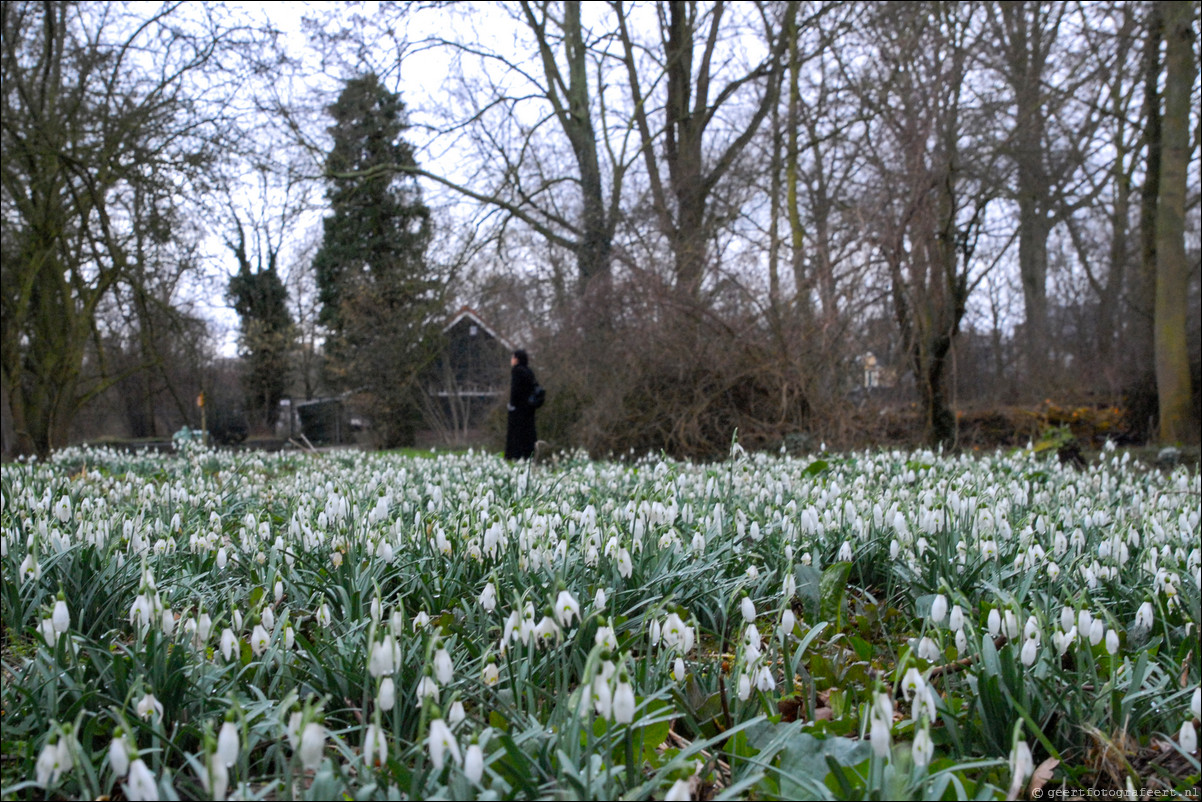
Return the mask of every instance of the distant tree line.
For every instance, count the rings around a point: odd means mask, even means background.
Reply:
[[[544,438],[603,454],[652,449],[699,457],[722,453],[736,427],[745,443],[854,445],[884,436],[881,412],[912,413],[907,438],[956,447],[964,410],[1058,401],[1124,409],[1126,438],[1173,443],[1199,441],[1200,132],[1196,2],[610,2],[430,6],[382,3],[371,18],[340,8],[308,20],[309,47],[336,78],[306,74],[305,62],[280,57],[278,36],[235,19],[218,3],[134,21],[125,4],[5,3],[3,9],[3,386],[7,453],[43,453],[67,441],[79,414],[116,387],[138,382],[127,421],[161,418],[165,406],[192,420],[195,392],[218,381],[202,314],[180,303],[200,266],[201,218],[217,222],[237,266],[223,294],[239,314],[240,396],[257,427],[270,428],[284,394],[342,393],[363,403],[386,445],[409,441],[420,424],[420,386],[442,312],[465,301],[530,351],[550,397],[539,419]],[[434,94],[406,82],[420,55],[439,54],[449,76]],[[234,200],[234,163],[261,175],[260,207],[253,215]],[[221,99],[239,87],[254,87],[253,110]],[[306,240],[304,215],[325,220]]]

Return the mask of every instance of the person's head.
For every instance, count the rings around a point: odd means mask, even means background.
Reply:
[[[524,366],[528,366],[528,353],[523,349],[516,349],[513,353],[511,364],[515,366],[519,365]]]

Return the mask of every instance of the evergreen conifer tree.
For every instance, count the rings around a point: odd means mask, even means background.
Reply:
[[[441,306],[440,286],[425,260],[431,233],[430,215],[415,179],[404,172],[415,165],[411,146],[401,137],[406,127],[401,99],[381,84],[377,76],[369,74],[348,80],[337,101],[329,107],[333,147],[326,160],[327,198],[333,211],[324,221],[323,241],[314,261],[323,324],[327,329],[326,352],[329,381],[365,400],[382,445],[410,443],[420,414],[415,379],[430,359],[431,327]]]

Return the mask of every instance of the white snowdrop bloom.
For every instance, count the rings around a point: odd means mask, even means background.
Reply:
[[[57,633],[51,618],[45,618],[40,621],[38,629],[44,640],[47,645],[52,648],[57,644]]]
[[[608,721],[612,716],[613,693],[607,680],[604,676],[598,675],[594,678],[591,688],[591,698],[596,713]]]
[[[228,627],[223,630],[220,642],[220,650],[226,662],[230,661],[234,655],[237,644],[237,639],[232,630]]]
[[[671,673],[674,680],[679,683],[684,681],[686,673],[685,663],[681,657],[676,657],[674,661]]]
[[[796,625],[796,617],[792,610],[786,607],[782,612],[778,632],[782,641],[786,641],[792,634]]]
[[[448,685],[453,679],[453,663],[448,651],[444,648],[440,647],[436,651],[433,657],[433,666],[436,680],[442,685]]]
[[[496,664],[491,662],[486,664],[482,670],[482,678],[485,684],[489,686],[495,686],[499,680],[499,669]]]
[[[628,680],[622,677],[616,685],[613,696],[613,714],[615,722],[627,724],[633,721],[636,704],[634,690]]]
[[[921,766],[925,766],[929,764],[933,754],[934,746],[928,728],[923,727],[916,734],[912,746],[912,754],[915,764]]]
[[[737,685],[737,696],[741,701],[745,701],[750,698],[752,686],[751,680],[746,672],[741,672],[738,678]]]
[[[432,677],[424,675],[419,682],[416,695],[418,700],[417,706],[420,708],[426,699],[430,699],[437,704],[440,694],[439,687]]]
[[[442,770],[448,755],[455,764],[462,764],[462,757],[458,743],[447,724],[442,718],[432,720],[430,726],[427,744],[431,761],[437,770]]]
[[[253,652],[255,656],[262,656],[270,644],[270,635],[262,624],[256,624],[252,632],[250,643]]]
[[[1053,561],[1048,563],[1045,569],[1048,578],[1053,581],[1057,580],[1061,572],[1060,568],[1056,562]]]
[[[874,716],[871,721],[870,732],[870,743],[874,753],[879,759],[884,759],[889,755],[891,742],[890,724],[878,717]]]
[[[70,751],[65,747],[65,740],[61,739],[54,743],[47,742],[40,752],[35,765],[36,783],[44,788],[56,784],[62,775],[68,772],[71,767]]]
[[[1106,632],[1105,639],[1105,644],[1107,652],[1112,655],[1116,654],[1120,646],[1120,641],[1118,633],[1113,629],[1111,629]]]
[[[328,604],[323,602],[318,609],[315,617],[318,624],[321,628],[325,629],[329,628],[331,621],[331,616]]]
[[[271,607],[265,607],[261,615],[261,621],[262,625],[266,630],[271,631],[274,627],[275,620],[274,613]]]
[[[486,585],[478,598],[478,602],[485,611],[489,613],[493,612],[496,607],[496,592],[494,584],[490,581]]]
[[[1196,687],[1191,697],[1190,711],[1194,719],[1202,719],[1202,687]]]
[[[602,588],[598,588],[595,594],[593,602],[594,609],[598,610],[602,610],[606,607],[608,599],[604,589]]]
[[[907,671],[902,680],[901,687],[904,699],[908,702],[916,692],[925,687],[926,683],[921,673],[916,667],[910,667]]]
[[[571,626],[573,619],[579,621],[581,617],[580,614],[580,605],[571,593],[566,590],[562,590],[558,594],[555,605],[555,614],[560,626],[566,628]]]
[[[1019,741],[1012,751],[1010,758],[1010,768],[1012,773],[1011,792],[1016,793],[1022,788],[1023,784],[1032,774],[1035,768],[1031,751],[1026,741]]]
[[[692,798],[690,783],[687,779],[678,779],[673,784],[664,797],[665,802],[690,802]]]
[[[1033,615],[1028,617],[1023,630],[1024,639],[1029,640],[1034,640],[1038,643],[1041,639],[1041,632],[1038,624],[1038,620]]]
[[[753,581],[757,580],[759,576],[759,572],[757,567],[753,564],[748,566],[745,573],[749,581]]]
[[[218,549],[215,562],[218,570],[224,570],[228,563],[228,556],[227,549],[223,546]]]
[[[949,629],[954,632],[959,632],[963,630],[964,626],[964,616],[963,611],[960,605],[956,605],[952,607],[949,617]]]
[[[118,733],[112,740],[109,747],[109,755],[110,765],[116,776],[123,777],[128,773],[130,762],[128,748],[124,734]]]
[[[948,602],[945,594],[938,594],[934,599],[931,606],[930,618],[933,623],[940,623],[945,617],[948,610]]]
[[[853,558],[853,550],[850,541],[844,540],[838,552],[837,561],[842,562],[850,562]]]
[[[282,580],[277,580],[273,587],[274,599],[277,604],[283,599],[284,586]]]
[[[370,676],[377,677],[392,674],[395,670],[395,665],[393,659],[393,651],[386,639],[374,643],[370,650],[368,667]]]
[[[631,557],[627,549],[623,548],[618,552],[617,563],[619,574],[624,578],[628,578],[632,575],[633,567]]]
[[[549,646],[553,643],[558,643],[562,638],[562,631],[556,621],[550,616],[544,615],[543,617],[535,627],[532,634],[534,635],[536,644],[540,646]]]
[[[1077,626],[1078,632],[1087,632],[1091,631],[1092,625],[1094,620],[1091,612],[1086,609],[1082,609],[1077,616]],[[1065,629],[1067,632],[1067,627]]]
[[[962,656],[967,648],[967,637],[963,628],[955,631],[955,646],[958,656]]]
[[[999,611],[995,608],[990,610],[987,619],[987,629],[992,636],[997,637],[1001,629],[1001,617]]]
[[[144,593],[140,593],[135,599],[130,609],[130,621],[131,625],[139,629],[147,627],[150,623],[154,614],[153,606],[149,597]]]
[[[466,719],[466,714],[464,706],[461,701],[456,700],[450,707],[447,716],[448,723],[453,727]]]
[[[58,599],[55,603],[51,617],[54,631],[60,634],[67,632],[70,627],[70,614],[66,602],[62,599]]]
[[[1038,655],[1039,645],[1037,640],[1032,638],[1025,641],[1020,654],[1020,659],[1025,666],[1032,666]]]
[[[163,705],[157,700],[153,694],[148,692],[140,699],[136,705],[136,712],[139,717],[145,719],[149,719],[153,715],[157,715],[160,719],[163,715],[164,711]]]
[[[237,761],[240,750],[238,727],[231,721],[225,721],[218,733],[216,755],[225,766],[231,766]]]
[[[364,764],[369,767],[383,766],[387,763],[388,747],[387,740],[383,729],[372,723],[366,729],[363,742],[362,753]]]
[[[125,786],[127,798],[133,802],[155,802],[161,798],[155,777],[143,760],[140,758],[133,761],[130,767],[127,781]]]
[[[1066,606],[1062,608],[1060,616],[1060,626],[1062,631],[1066,632],[1075,626],[1076,615],[1074,610],[1070,607]]]
[[[1151,628],[1154,622],[1153,607],[1150,602],[1145,602],[1137,609],[1135,624],[1136,628]]]
[[[285,650],[292,650],[295,643],[295,634],[294,629],[291,625],[287,625],[284,631],[284,644]]]
[[[775,689],[775,678],[769,666],[765,665],[761,665],[755,675],[755,687],[762,692],[770,692]]]
[[[1186,720],[1182,725],[1179,734],[1179,743],[1182,750],[1188,754],[1194,754],[1198,747],[1197,735],[1192,720]]]
[[[385,712],[390,711],[395,705],[396,696],[395,689],[395,684],[392,676],[385,676],[381,682],[376,701],[381,710]]]
[[[616,636],[612,627],[607,625],[600,625],[598,628],[594,638],[595,644],[602,645],[607,649],[611,651],[616,650],[617,646]]]
[[[484,767],[484,756],[481,746],[477,743],[471,743],[464,752],[464,758],[463,771],[468,780],[478,786],[483,775]]]
[[[1012,610],[1006,609],[1003,614],[1003,626],[1007,637],[1013,640],[1018,637],[1020,630],[1016,613]]]
[[[745,622],[750,623],[755,621],[756,617],[756,608],[749,596],[743,596],[740,603],[741,614]]]
[[[1101,619],[1095,619],[1092,622],[1088,631],[1089,640],[1092,646],[1096,646],[1101,643],[1104,637],[1106,628]]]
[[[938,661],[941,656],[941,652],[934,640],[929,637],[924,636],[918,643],[917,654],[919,658],[932,662]]]
[[[303,766],[307,770],[316,770],[321,763],[325,751],[326,731],[322,724],[315,722],[309,722],[305,726],[300,738],[299,752]]]

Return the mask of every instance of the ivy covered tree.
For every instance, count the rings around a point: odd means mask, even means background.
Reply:
[[[242,384],[251,423],[270,429],[278,419],[280,401],[286,389],[289,377],[288,359],[294,340],[295,328],[287,307],[287,290],[279,274],[277,264],[279,247],[267,247],[266,252],[266,265],[260,253],[258,268],[253,270],[247,251],[245,234],[242,224],[237,222],[238,241],[226,243],[238,260],[240,270],[229,280],[227,300],[240,316],[241,328],[239,342],[240,354],[245,363]]]
[[[431,236],[430,214],[414,177],[406,172],[416,167],[411,146],[401,137],[407,126],[400,97],[383,86],[375,74],[349,79],[337,100],[328,110],[334,122],[328,129],[334,143],[325,164],[331,213],[324,221],[323,240],[313,262],[321,307],[320,321],[328,330],[326,345],[328,377],[333,385],[364,399],[383,445],[410,443],[420,415],[415,378],[430,360],[431,326],[441,308],[440,283],[426,261],[426,252]]]

